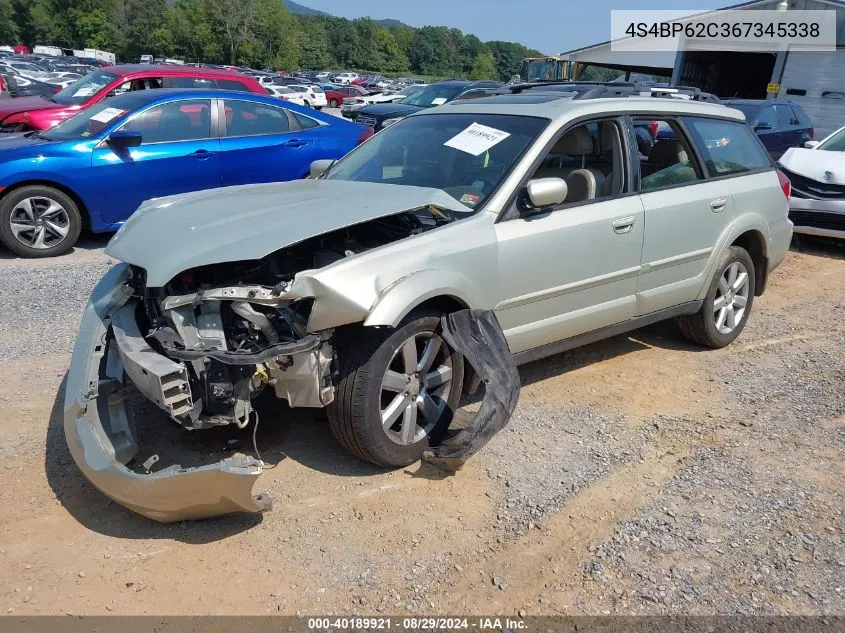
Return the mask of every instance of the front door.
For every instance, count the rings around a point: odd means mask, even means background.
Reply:
[[[634,315],[636,281],[639,271],[644,228],[643,211],[639,198],[633,194],[627,174],[622,129],[617,120],[607,120],[584,124],[566,131],[554,144],[533,178],[551,177],[564,178],[570,190],[564,203],[543,213],[507,220],[496,225],[499,253],[499,294],[496,313],[514,354],[628,320]]]
[[[141,132],[142,138],[141,146],[117,151],[104,142],[93,151],[92,170],[97,182],[101,183],[97,191],[97,206],[104,221],[109,224],[121,224],[147,199],[216,187],[219,183],[219,146],[217,137],[212,138],[211,125],[211,101],[207,99],[186,99],[153,106],[133,116],[118,129]]]

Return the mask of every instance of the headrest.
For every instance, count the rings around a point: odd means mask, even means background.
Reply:
[[[667,139],[659,141],[653,146],[649,154],[648,160],[649,164],[664,166],[670,166],[678,163],[687,164],[689,159],[683,145],[680,141]]]
[[[593,138],[584,126],[579,126],[565,133],[557,142],[553,149],[553,153],[574,156],[583,156],[593,154],[594,152]]]

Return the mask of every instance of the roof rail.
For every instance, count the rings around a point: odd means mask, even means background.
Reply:
[[[719,99],[715,95],[701,91],[698,87],[680,86],[656,86],[648,83],[615,81],[611,82],[597,82],[561,80],[530,82],[503,86],[503,89],[513,94],[520,94],[527,91],[548,92],[576,92],[572,99],[583,99],[650,96],[660,98],[673,98],[714,103],[720,103]]]

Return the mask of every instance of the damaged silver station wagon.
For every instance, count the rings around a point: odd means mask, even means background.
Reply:
[[[783,179],[739,112],[717,105],[647,96],[574,102],[553,93],[487,97],[435,108],[409,117],[384,130],[339,161],[314,163],[311,180],[233,187],[147,201],[116,234],[105,251],[119,261],[94,289],[82,322],[67,383],[64,426],[72,455],[85,476],[108,497],[160,522],[269,508],[270,500],[251,491],[263,463],[241,454],[198,469],[170,465],[148,473],[132,461],[139,451],[125,411],[126,388],[133,387],[188,431],[252,423],[254,396],[266,388],[293,407],[326,407],[334,436],[351,453],[380,466],[397,467],[415,462],[448,428],[462,393],[478,383],[478,374],[443,336],[441,317],[467,309],[492,311],[517,365],[663,319],[678,317],[684,334],[703,345],[720,348],[738,337],[770,273],[784,258],[792,233]]]

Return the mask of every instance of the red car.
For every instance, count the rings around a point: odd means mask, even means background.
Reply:
[[[336,108],[340,106],[344,99],[353,96],[358,96],[369,95],[368,91],[360,86],[350,84],[345,86],[339,86],[335,88],[330,88],[324,87],[324,91],[326,95],[327,102],[329,107]]]
[[[16,132],[30,130],[44,130],[111,96],[130,91],[157,88],[217,88],[266,94],[265,90],[254,78],[220,70],[169,66],[133,65],[119,65],[96,70],[78,80],[54,95],[47,97],[22,97],[0,101],[0,132]]]

